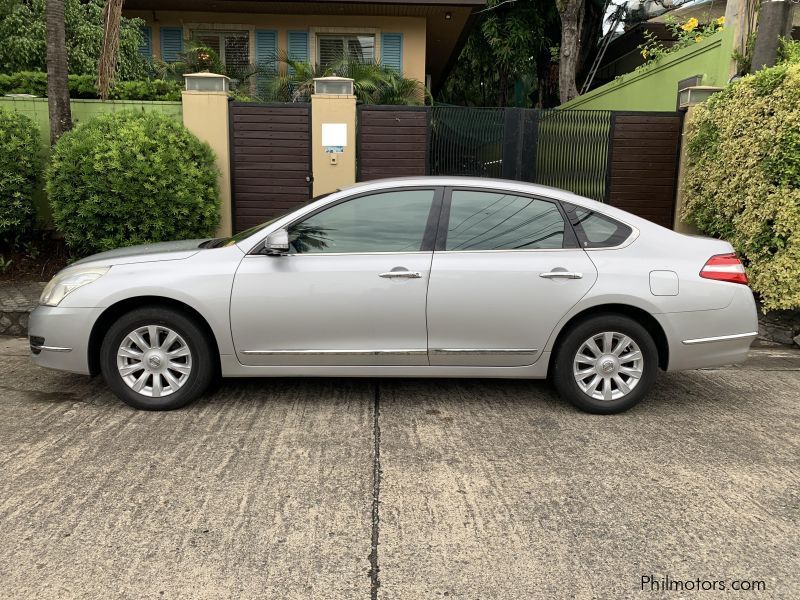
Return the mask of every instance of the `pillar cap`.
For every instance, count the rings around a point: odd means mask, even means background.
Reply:
[[[724,88],[713,86],[689,86],[679,90],[679,108],[684,109],[705,102],[712,95]]]
[[[228,92],[229,88],[230,78],[225,75],[207,72],[200,72],[196,73],[188,73],[183,75],[185,82],[185,90],[190,91],[221,92]]]
[[[354,96],[354,80],[350,78],[334,76],[328,76],[326,77],[314,78],[314,95]]]

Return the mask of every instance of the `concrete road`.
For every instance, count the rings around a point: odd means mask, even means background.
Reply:
[[[521,381],[387,380],[273,380],[229,382],[190,409],[169,413],[139,413],[117,402],[101,380],[37,369],[28,362],[25,340],[4,338],[0,348],[0,598],[361,598],[365,599],[719,597],[721,592],[674,591],[666,595],[641,587],[642,577],[726,588],[722,595],[771,598],[800,598],[800,409],[800,352],[761,348],[744,367],[662,375],[651,399],[626,414],[610,417],[587,416],[560,402],[546,383]],[[763,591],[730,592],[736,580]]]

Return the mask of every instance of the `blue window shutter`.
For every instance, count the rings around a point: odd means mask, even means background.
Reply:
[[[309,59],[309,35],[307,31],[288,31],[288,46],[287,53],[289,59],[302,62],[307,62]]]
[[[139,53],[146,58],[152,58],[152,28],[148,26],[143,26],[140,28],[141,36],[141,42],[139,48]]]
[[[174,62],[179,59],[179,55],[183,50],[183,31],[181,27],[162,27],[160,31],[161,55],[162,59],[166,62]]]
[[[390,68],[401,74],[403,71],[402,61],[403,47],[403,33],[382,33],[381,38],[381,64],[386,67]]]
[[[277,32],[273,30],[265,30],[257,29],[255,32],[255,61],[258,66],[267,68],[274,71],[276,67],[277,45]]]

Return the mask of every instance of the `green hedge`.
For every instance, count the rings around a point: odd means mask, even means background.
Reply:
[[[117,82],[110,90],[109,98],[115,100],[174,101],[181,101],[181,84],[175,81],[155,80]],[[27,71],[10,74],[0,74],[0,95],[11,94],[30,94],[41,97],[47,97],[47,73],[36,71]],[[97,99],[96,76],[92,75],[68,75],[68,85],[71,98],[88,99]]]
[[[759,293],[766,310],[799,308],[800,304],[800,61],[800,56],[790,44],[784,50],[787,62],[746,77],[730,85],[697,108],[690,121],[687,150],[688,164],[683,190],[687,201],[684,217],[705,233],[726,239],[732,243],[745,262],[752,288]]]
[[[123,111],[98,116],[64,135],[55,146],[47,173],[47,190],[56,229],[64,234],[67,243],[73,253],[82,255],[123,246],[178,239],[208,237],[214,233],[219,219],[217,173],[212,150],[176,121],[159,113]]]
[[[35,122],[27,116],[14,112],[0,109],[0,239],[7,245],[14,245],[24,233],[29,230],[33,220],[32,194],[36,178],[40,168],[39,157],[39,133]]]

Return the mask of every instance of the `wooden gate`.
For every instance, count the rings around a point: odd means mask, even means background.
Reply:
[[[235,233],[249,228],[301,206],[309,200],[311,195],[311,105],[304,103],[282,104],[257,104],[232,102],[230,106],[230,140],[232,175],[232,196],[233,226]]]
[[[429,132],[429,113],[426,107],[380,106],[358,106],[357,181],[364,181],[389,177],[426,175],[428,164]]]
[[[628,112],[614,112],[612,116],[610,153],[608,169],[607,196],[606,200],[609,204],[668,228],[672,228],[675,208],[677,176],[682,125],[682,116],[678,113]]]

